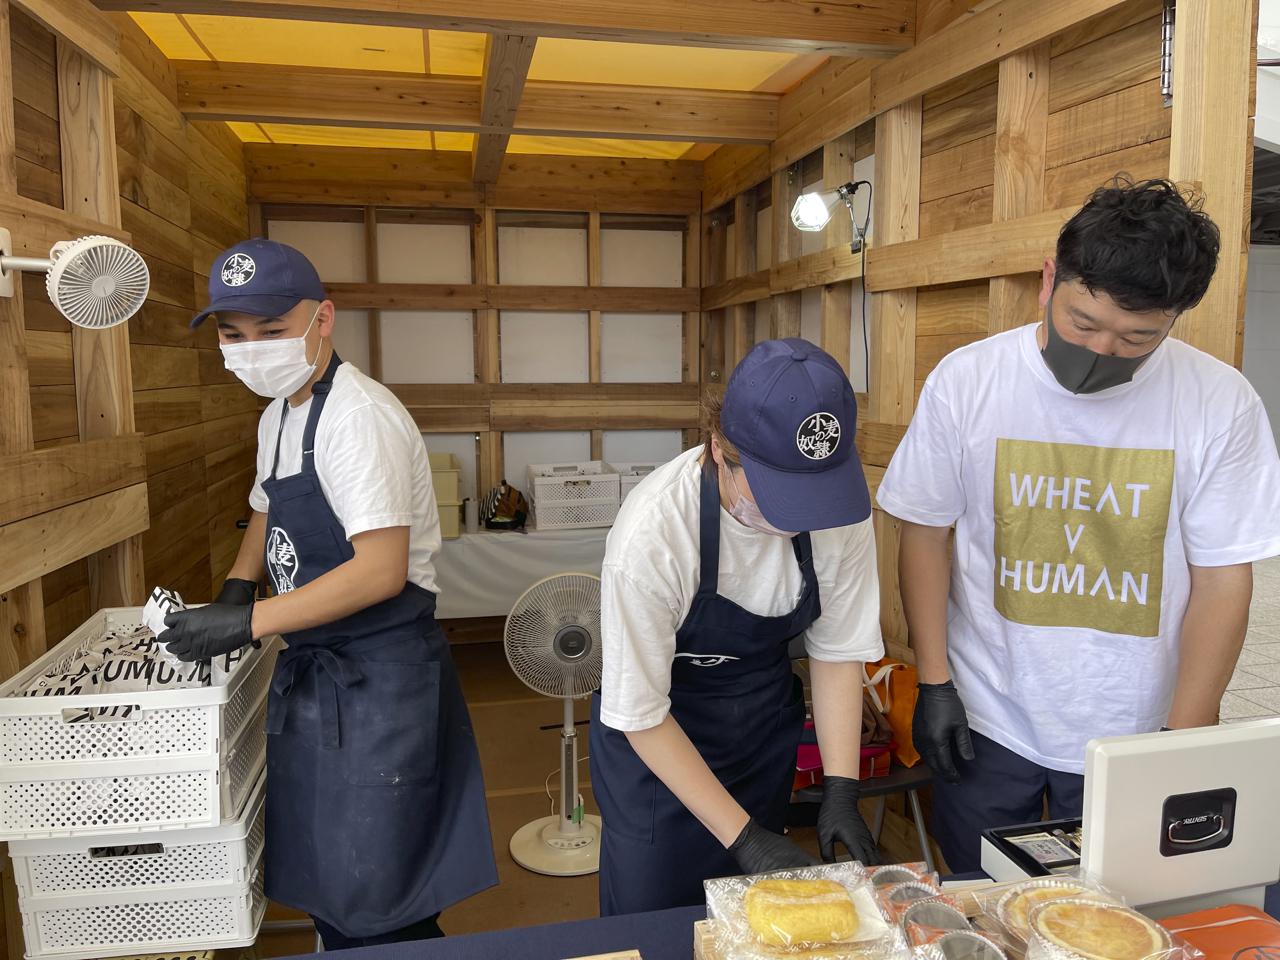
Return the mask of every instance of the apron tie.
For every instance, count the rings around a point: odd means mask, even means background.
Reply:
[[[338,655],[331,648],[319,646],[305,646],[292,653],[288,651],[281,655],[280,667],[272,681],[272,691],[279,697],[280,709],[268,711],[268,734],[282,734],[288,710],[287,705],[302,670],[313,667],[318,668],[316,691],[317,710],[321,720],[322,746],[326,749],[337,749],[340,745],[337,687],[346,689],[362,680],[364,676],[354,662]]]

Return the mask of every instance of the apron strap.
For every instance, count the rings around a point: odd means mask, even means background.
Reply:
[[[718,569],[720,538],[720,498],[716,466],[708,448],[701,475],[699,543],[700,547],[700,570],[699,593],[714,596],[718,591]]]
[[[352,661],[340,656],[328,647],[306,646],[281,654],[279,668],[272,680],[271,689],[280,699],[280,709],[269,710],[267,728],[269,734],[279,734],[283,732],[289,701],[301,671],[316,668],[316,697],[318,714],[321,720],[322,746],[326,749],[337,749],[340,745],[340,728],[337,690],[339,686],[345,689],[361,681],[364,675]]]
[[[816,573],[813,561],[811,538],[808,530],[796,534],[792,539],[793,552],[801,572],[804,583],[807,588],[817,587]]]
[[[307,422],[304,428],[302,473],[307,472],[312,467],[314,458],[314,436],[320,413],[331,387],[333,378],[342,362],[335,349],[324,374],[312,387],[312,403]],[[291,407],[287,397],[280,400],[282,407],[271,470],[268,479],[276,480],[284,423]]]

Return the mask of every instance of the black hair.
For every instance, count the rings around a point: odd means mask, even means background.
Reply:
[[[1219,230],[1211,218],[1202,211],[1202,197],[1184,192],[1167,178],[1134,182],[1123,174],[1097,190],[1062,229],[1057,240],[1055,283],[1078,280],[1092,293],[1104,292],[1124,309],[1134,311],[1160,310],[1178,315],[1202,300],[1215,270],[1219,251]]]

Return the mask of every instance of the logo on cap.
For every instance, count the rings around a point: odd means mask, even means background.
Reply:
[[[831,456],[838,448],[841,437],[840,424],[835,416],[826,412],[819,412],[811,415],[802,422],[796,433],[796,444],[799,451],[807,458],[813,460],[824,460]]]
[[[226,286],[236,287],[244,285],[250,281],[256,271],[255,261],[248,255],[241,253],[237,253],[227,258],[222,267],[221,276],[222,281]]]

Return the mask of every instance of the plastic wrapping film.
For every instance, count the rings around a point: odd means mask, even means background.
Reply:
[[[1030,914],[1040,904],[1068,898],[1119,904],[1121,899],[1097,883],[1074,876],[1056,876],[1031,879],[1014,884],[977,892],[974,898],[977,905],[977,925],[982,932],[1001,938],[1016,958],[1025,951],[1029,936]]]
[[[718,878],[704,882],[717,956],[723,960],[905,960],[911,956],[901,929],[884,914],[864,869],[855,861],[778,871],[747,877]]]
[[[922,881],[936,886],[938,882],[938,875],[934,872],[930,871],[924,862],[914,862],[913,863],[889,864],[879,866],[868,869],[868,876],[872,883],[877,889],[896,885],[905,882]]]
[[[919,960],[1007,960],[1008,955],[1003,947],[992,938],[970,930],[945,931],[926,944],[917,948],[915,952]]]
[[[1198,960],[1204,955],[1150,919],[1127,907],[1095,898],[1067,898],[1045,902],[1034,907],[1030,913],[1026,960]]]

